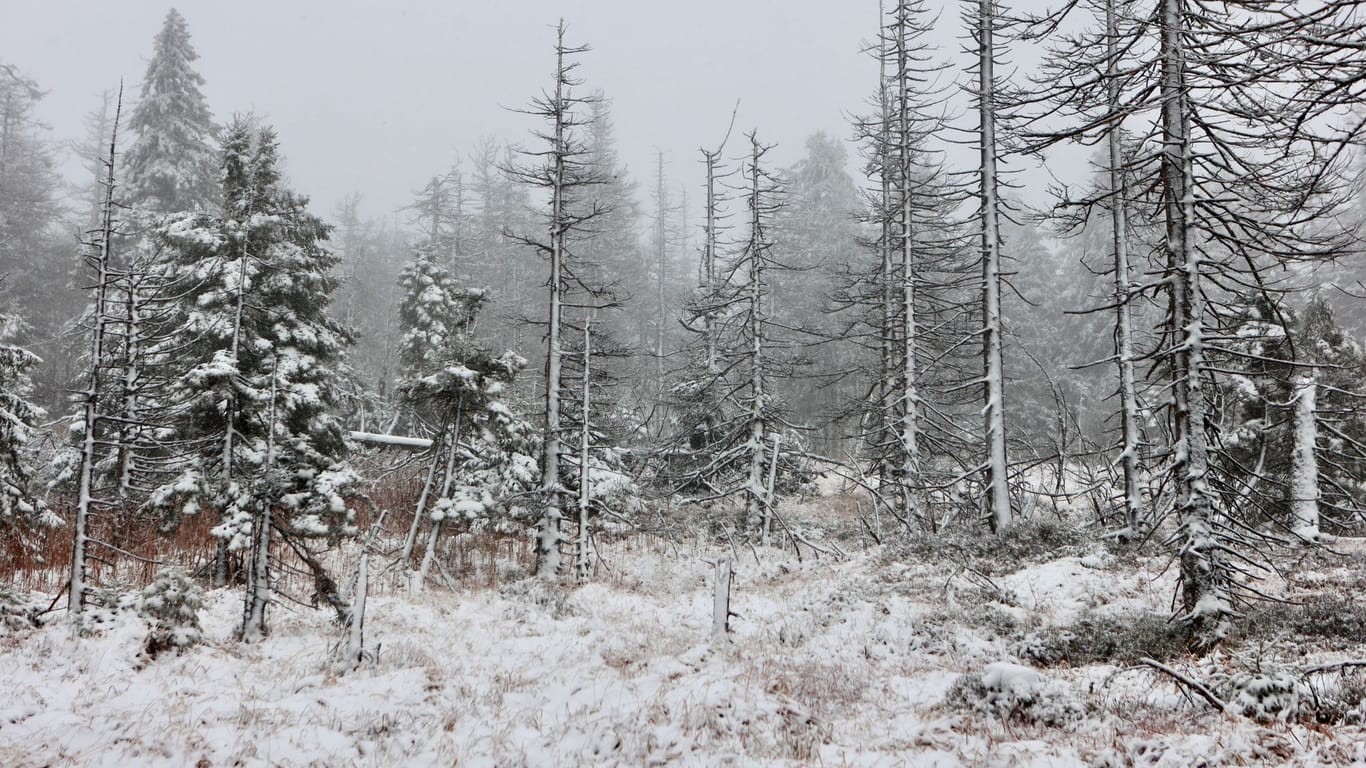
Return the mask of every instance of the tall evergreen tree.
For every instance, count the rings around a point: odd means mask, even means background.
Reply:
[[[2,289],[13,312],[26,320],[17,339],[33,349],[52,349],[72,317],[70,295],[65,293],[70,276],[69,235],[59,231],[60,201],[60,182],[56,172],[56,155],[46,127],[36,118],[35,107],[44,95],[38,84],[12,65],[0,62],[0,276],[6,277]],[[69,382],[62,377],[64,366],[46,365],[34,372],[36,401],[50,409],[60,406]]]
[[[207,209],[215,198],[216,159],[213,144],[215,129],[207,102],[201,91],[205,79],[192,67],[198,56],[191,42],[186,20],[174,9],[170,9],[154,42],[154,50],[143,79],[140,98],[130,117],[130,126],[137,136],[125,156],[128,206],[154,214]]]
[[[229,551],[250,549],[252,556],[242,637],[255,640],[265,632],[264,610],[269,594],[269,547],[275,536],[303,555],[302,539],[350,534],[352,518],[339,495],[353,477],[343,462],[345,437],[334,411],[349,332],[325,314],[337,281],[331,272],[337,260],[324,244],[331,228],[307,210],[307,199],[285,188],[280,178],[277,141],[270,127],[255,129],[240,118],[229,127],[223,142],[221,202],[216,212],[173,214],[157,232],[165,244],[167,284],[183,286],[174,323],[184,331],[173,348],[165,350],[174,393],[176,436],[185,450],[185,465],[178,480],[162,488],[152,501],[173,512],[193,512],[206,501],[223,519],[215,531]],[[215,577],[221,584],[226,578],[224,558]]]

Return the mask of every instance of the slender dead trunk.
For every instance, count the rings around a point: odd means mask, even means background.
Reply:
[[[667,314],[666,293],[668,258],[668,242],[666,220],[668,209],[663,166],[663,155],[661,151],[657,157],[657,187],[656,191],[657,203],[655,241],[656,270],[655,281],[655,300],[656,306],[654,350],[656,366],[657,386],[662,389],[665,375],[665,343],[667,323]]]
[[[108,310],[107,303],[111,277],[110,270],[113,240],[116,233],[115,202],[118,127],[121,113],[122,88],[121,84],[112,128],[106,167],[104,198],[101,214],[100,241],[94,255],[95,294],[90,346],[90,367],[83,408],[84,428],[78,485],[78,500],[73,529],[73,539],[68,596],[68,609],[73,622],[79,622],[85,607],[90,516],[95,502],[93,496],[93,475],[97,457],[97,432],[102,418],[99,412],[100,372],[105,363]]]
[[[564,27],[562,22],[558,30],[556,82],[554,101],[555,112],[551,158],[553,179],[550,224],[550,259],[548,325],[548,348],[545,375],[545,420],[542,438],[542,490],[545,506],[540,522],[537,553],[537,576],[544,578],[555,578],[560,574],[563,517],[562,488],[559,477],[561,442],[560,390],[562,375],[562,329],[563,275],[567,218],[565,191],[568,149],[567,140],[565,88],[568,74],[565,68]]]
[[[425,480],[417,501],[413,520],[405,539],[400,561],[405,569],[409,568],[419,529],[425,514],[428,500],[435,481],[438,469],[442,462],[442,447],[446,439],[447,429],[444,424],[432,446],[432,454]]]
[[[1130,535],[1137,537],[1145,521],[1140,485],[1139,448],[1139,414],[1134,368],[1134,355],[1130,306],[1132,291],[1128,246],[1127,190],[1120,122],[1116,121],[1107,136],[1109,185],[1113,251],[1116,361],[1118,370],[1121,417],[1121,450],[1119,458],[1122,473],[1124,517]],[[1117,79],[1119,64],[1118,38],[1119,33],[1114,0],[1107,0],[1105,9],[1107,45],[1107,93],[1110,110],[1115,111],[1120,108],[1120,85]]]
[[[262,498],[253,502],[261,506],[256,522],[251,553],[251,567],[248,573],[243,622],[240,634],[244,642],[257,642],[267,635],[266,612],[271,593],[270,558],[270,549],[273,520],[272,510],[274,499]],[[267,425],[267,447],[264,468],[266,478],[270,477],[274,461],[278,390],[276,373],[278,360],[272,359],[270,396]]]
[[[704,288],[704,309],[702,317],[706,370],[709,376],[719,372],[719,363],[715,305],[718,293],[716,260],[718,203],[716,192],[717,172],[720,150],[713,152],[703,150],[706,172],[706,193],[704,236],[702,260],[702,284]]]
[[[463,415],[463,401],[457,405],[456,416],[453,424],[451,440],[440,497],[442,499],[449,499],[456,471],[459,451],[459,440]],[[423,558],[415,582],[409,586],[412,591],[419,592],[423,588],[435,558],[440,532],[445,521],[445,514],[439,519],[434,521],[430,527]]]
[[[897,152],[899,191],[899,245],[901,294],[900,321],[901,366],[898,399],[900,463],[898,472],[901,486],[902,518],[908,523],[920,514],[921,460],[919,446],[920,429],[917,354],[918,333],[916,313],[916,260],[914,241],[913,163],[910,66],[911,58],[907,44],[908,22],[906,5],[898,4],[896,34],[897,98]]]
[[[1208,483],[1209,449],[1206,422],[1204,314],[1206,300],[1201,285],[1201,250],[1192,243],[1190,228],[1195,214],[1190,112],[1186,81],[1184,0],[1163,0],[1161,56],[1162,67],[1161,102],[1163,202],[1171,302],[1170,325],[1174,452],[1173,469],[1177,488],[1183,616],[1197,649],[1209,649],[1229,633],[1234,612],[1230,595],[1231,575],[1214,521],[1216,511]]]
[[[763,536],[769,525],[770,508],[767,503],[764,485],[765,449],[768,429],[765,372],[765,324],[763,298],[764,263],[763,242],[764,235],[760,161],[762,151],[757,139],[751,136],[752,150],[750,170],[750,239],[746,249],[748,265],[748,310],[746,318],[750,346],[749,355],[750,390],[749,437],[749,475],[746,487],[746,522],[750,530]]]
[[[1297,374],[1294,383],[1294,406],[1293,415],[1294,443],[1292,453],[1292,474],[1290,488],[1293,532],[1304,541],[1315,541],[1319,536],[1319,472],[1317,460],[1317,420],[1316,407],[1317,385],[1316,371],[1311,368]]]
[[[590,467],[591,432],[591,318],[586,318],[583,331],[583,362],[581,380],[582,417],[580,426],[578,524],[576,543],[576,576],[579,582],[587,581],[590,567],[589,536],[589,511],[592,495]]]
[[[1007,479],[1008,465],[1005,431],[1001,300],[1002,277],[998,187],[994,56],[995,0],[979,0],[977,33],[979,81],[980,203],[980,241],[982,274],[984,397],[983,415],[986,443],[985,478],[986,505],[992,530],[1000,533],[1012,522],[1012,516]]]

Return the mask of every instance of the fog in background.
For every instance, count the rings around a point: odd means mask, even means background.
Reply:
[[[878,9],[875,0],[697,0],[679,3],[606,0],[489,2],[469,0],[299,2],[180,0],[173,5],[186,17],[206,83],[203,89],[219,124],[237,113],[253,112],[277,128],[291,181],[326,216],[347,193],[359,191],[365,215],[384,215],[409,203],[412,191],[468,153],[483,136],[526,143],[536,120],[514,112],[551,83],[553,26],[561,16],[569,23],[569,43],[591,45],[579,71],[587,90],[601,90],[611,100],[619,152],[636,180],[651,178],[657,149],[663,151],[671,183],[699,193],[698,147],[719,142],[738,99],[737,132],[757,128],[762,139],[778,145],[773,160],[784,166],[800,158],[805,137],[819,130],[845,140],[852,134],[848,116],[863,111],[877,81],[876,64],[860,50],[877,33]],[[124,80],[128,102],[136,101],[153,40],[171,3],[88,0],[0,0],[0,58],[19,67],[49,92],[37,108],[59,139],[82,136],[82,115],[98,107],[100,93]],[[935,36],[950,79],[963,77],[962,26],[956,4],[945,2]],[[955,167],[973,167],[973,152],[964,146],[952,155]],[[1035,186],[1040,174],[1026,173],[1016,180]],[[1013,166],[1032,170],[1037,163],[1025,159]]]

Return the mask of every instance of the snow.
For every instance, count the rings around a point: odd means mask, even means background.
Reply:
[[[563,587],[520,577],[531,563],[502,560],[496,588],[479,579],[408,595],[401,576],[375,565],[365,627],[367,659],[353,670],[333,655],[347,640],[326,613],[277,602],[268,638],[248,647],[231,638],[242,614],[241,591],[221,588],[204,594],[200,643],[179,654],[167,650],[152,661],[139,656],[149,627],[134,611],[121,612],[99,633],[77,638],[61,620],[0,644],[0,765],[166,766],[209,765],[613,765],[924,766],[1249,765],[1287,747],[1305,767],[1366,760],[1366,732],[1359,726],[1314,727],[1275,720],[1284,705],[1259,696],[1270,722],[1219,716],[1185,700],[1161,677],[1104,666],[1039,671],[1012,657],[1008,640],[970,620],[975,609],[965,588],[947,603],[943,562],[895,562],[881,548],[844,538],[848,559],[803,559],[771,547],[733,552],[694,538],[670,543],[641,535],[600,541],[608,567],[582,587]],[[1174,586],[1160,556],[1132,565],[1093,555],[1049,559],[995,577],[1033,624],[1057,624],[1094,602],[1117,610],[1132,603],[1163,611]],[[735,558],[732,634],[712,641],[712,564],[723,555]],[[1087,719],[1051,725],[1010,721],[1016,703],[1057,701]],[[974,677],[1003,707],[978,711],[950,707],[946,699],[962,679]],[[788,520],[806,526],[838,516],[814,503],[809,510],[786,508]]]
[[[430,448],[432,444],[431,439],[355,431],[349,431],[349,436],[351,440],[358,442],[378,445],[420,449],[424,450]]]

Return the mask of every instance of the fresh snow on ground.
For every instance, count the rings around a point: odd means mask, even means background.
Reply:
[[[849,533],[841,560],[773,549],[728,548],[631,536],[604,547],[608,565],[593,583],[567,589],[511,578],[498,588],[440,589],[410,596],[392,573],[374,580],[365,643],[374,658],[354,670],[340,668],[329,652],[342,635],[325,613],[281,603],[273,608],[272,635],[256,646],[231,639],[241,614],[241,591],[212,590],[201,618],[207,644],[147,661],[138,657],[148,628],[133,612],[122,613],[103,631],[77,639],[62,621],[0,638],[0,765],[7,766],[564,766],[591,765],[1061,766],[1366,765],[1366,732],[1360,725],[1308,726],[1217,715],[1150,671],[1110,666],[1033,668],[1018,657],[1010,633],[992,628],[993,612],[1039,628],[1070,622],[1084,610],[1167,610],[1175,580],[1161,557],[1118,564],[1109,554],[1081,553],[1030,564],[1002,576],[974,580],[945,562],[915,563]],[[711,643],[711,560],[736,555],[733,632],[726,641]],[[967,679],[985,692],[980,702],[954,702]],[[1033,721],[1015,716],[1024,710],[1052,713]]]

